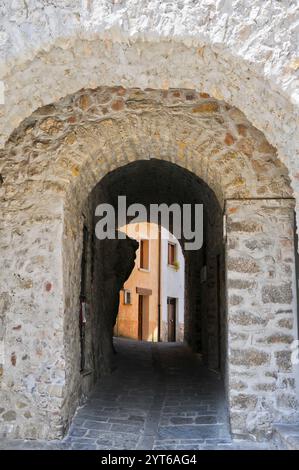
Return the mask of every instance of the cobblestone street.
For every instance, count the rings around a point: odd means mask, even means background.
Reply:
[[[230,437],[222,384],[215,372],[208,370],[200,363],[200,359],[181,343],[148,343],[116,339],[115,344],[117,350],[116,361],[116,369],[113,374],[100,380],[97,386],[85,405],[78,409],[68,434],[63,441],[52,441],[47,443],[39,441],[2,441],[1,449],[152,449],[156,450],[177,449],[271,449],[270,443],[261,444],[245,441],[232,441]]]

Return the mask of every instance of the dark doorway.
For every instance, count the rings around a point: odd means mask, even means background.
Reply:
[[[148,340],[149,332],[149,295],[147,295],[139,294],[138,303],[138,339],[141,340]],[[145,292],[150,292],[151,294],[151,289],[139,289]]]
[[[168,321],[168,341],[171,342],[175,342],[176,340],[176,300],[177,299],[168,297],[167,300]]]

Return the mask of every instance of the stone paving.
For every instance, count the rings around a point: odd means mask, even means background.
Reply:
[[[156,344],[119,339],[115,339],[115,345],[118,352],[115,357],[116,368],[112,375],[101,379],[86,404],[78,409],[67,436],[61,441],[40,442],[42,441],[4,440],[0,443],[0,449],[125,449],[166,450],[245,449],[266,449],[275,448],[274,444],[243,441],[232,441],[229,430],[222,383],[217,373],[210,371],[202,365],[199,357],[191,352],[186,346],[176,343],[164,343]]]

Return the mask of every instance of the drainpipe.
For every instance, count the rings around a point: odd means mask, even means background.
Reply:
[[[159,223],[158,228],[158,334],[157,341],[160,342],[161,340],[161,226]]]

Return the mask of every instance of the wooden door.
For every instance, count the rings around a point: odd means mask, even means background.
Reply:
[[[174,298],[169,298],[167,299],[168,317],[168,341],[171,342],[175,342],[176,340],[176,299]]]
[[[142,340],[143,332],[143,326],[142,328],[143,322],[143,295],[139,295],[138,300],[138,340]]]

